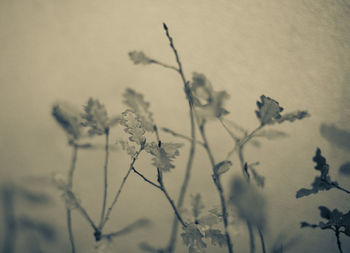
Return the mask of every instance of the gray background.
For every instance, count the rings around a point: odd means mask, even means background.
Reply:
[[[337,174],[337,167],[348,158],[348,154],[326,142],[318,133],[321,122],[335,123],[341,128],[349,130],[350,109],[349,104],[350,32],[350,9],[345,0],[296,0],[290,1],[268,0],[261,1],[198,0],[162,1],[158,0],[98,1],[90,0],[68,1],[0,0],[0,143],[1,183],[12,181],[52,193],[58,200],[48,208],[28,208],[18,202],[17,213],[26,213],[52,222],[61,233],[61,246],[47,248],[48,252],[64,252],[69,247],[65,230],[65,210],[58,193],[49,186],[42,186],[29,180],[29,176],[49,176],[54,172],[65,174],[69,164],[71,150],[67,147],[65,136],[51,117],[51,106],[55,101],[66,100],[80,107],[91,96],[100,99],[108,108],[110,115],[121,113],[124,109],[121,96],[126,87],[131,87],[143,93],[150,104],[157,123],[183,133],[189,133],[188,112],[181,81],[176,74],[156,66],[135,66],[128,59],[127,52],[136,49],[165,62],[174,64],[174,58],[162,29],[162,21],[168,24],[182,59],[187,77],[194,71],[205,73],[217,90],[225,89],[232,96],[226,106],[230,113],[227,117],[252,130],[258,123],[254,113],[256,101],[262,93],[277,100],[288,111],[308,109],[312,117],[293,124],[285,124],[276,128],[287,132],[291,137],[277,141],[265,141],[260,149],[249,147],[246,156],[249,161],[260,161],[259,171],[267,177],[265,192],[269,205],[269,228],[266,238],[269,246],[281,230],[291,237],[296,236],[301,238],[292,252],[336,252],[335,236],[328,232],[298,228],[300,220],[319,222],[318,208],[320,204],[346,211],[350,207],[344,193],[334,190],[296,201],[295,193],[299,188],[309,186],[314,176],[312,157],[317,146],[322,149],[333,169],[330,174],[345,187],[349,187],[349,180]],[[140,217],[147,217],[155,221],[152,227],[115,240],[115,252],[138,252],[137,242],[147,241],[159,246],[165,246],[169,236],[172,212],[163,195],[135,177],[131,176],[106,229],[116,230]],[[74,187],[93,218],[98,219],[101,205],[103,152],[87,152],[80,153]],[[218,198],[210,177],[210,169],[204,152],[198,148],[189,193],[201,192],[208,207],[217,204]],[[217,160],[223,159],[233,143],[217,122],[210,122],[208,135]],[[74,215],[74,228],[79,252],[93,252],[94,244],[92,234],[83,219]],[[128,157],[120,151],[111,155],[110,177],[111,197],[128,167]],[[177,168],[165,178],[172,196],[177,197],[187,157],[188,145],[180,151],[182,155],[176,162]],[[247,229],[239,224],[231,229],[236,252],[248,252]],[[141,159],[138,166],[151,177],[155,174],[148,159]],[[234,168],[226,175],[225,188],[233,174],[240,174],[238,162],[234,160]],[[124,134],[119,130],[112,132],[112,142]],[[350,239],[343,237],[344,249],[350,250]],[[162,139],[173,140],[170,136],[162,133]],[[185,252],[184,246],[178,245],[178,252]],[[212,252],[226,252],[222,249],[212,248]]]

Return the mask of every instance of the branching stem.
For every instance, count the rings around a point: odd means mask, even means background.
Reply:
[[[103,201],[102,205],[101,216],[100,220],[99,229],[102,229],[103,223],[104,222],[105,210],[107,201],[108,183],[108,169],[109,151],[109,130],[108,127],[105,131],[105,153],[104,172],[104,184]]]

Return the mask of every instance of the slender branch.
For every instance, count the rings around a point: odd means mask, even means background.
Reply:
[[[183,204],[188,185],[190,180],[192,164],[193,164],[194,157],[196,145],[195,126],[193,111],[193,102],[191,90],[189,86],[189,82],[186,79],[183,71],[182,64],[180,60],[179,56],[173,42],[173,38],[169,34],[168,28],[164,22],[163,27],[165,31],[167,37],[170,43],[170,46],[175,56],[178,67],[178,72],[183,82],[185,91],[189,106],[189,110],[191,130],[191,143],[188,160],[187,162],[185,175],[180,191],[179,197],[177,203],[177,208],[181,209]],[[172,227],[169,243],[167,249],[169,253],[174,252],[176,243],[178,227],[178,218],[174,216]]]
[[[176,137],[178,137],[186,140],[190,142],[192,141],[192,138],[189,137],[182,134],[176,132],[168,128],[162,128],[163,131],[172,135]],[[196,143],[202,146],[204,146],[204,143],[200,141],[196,140]]]
[[[110,238],[124,235],[129,233],[133,231],[138,228],[148,226],[150,223],[150,221],[146,219],[140,219],[128,225],[120,230],[119,231],[107,234],[104,234],[100,237],[102,238],[106,238],[110,239]]]
[[[2,252],[5,253],[14,253],[15,251],[17,228],[15,217],[13,191],[11,186],[7,187],[4,187],[2,190],[2,200],[3,212],[5,229],[4,242],[3,240]]]
[[[104,220],[106,205],[107,200],[108,182],[108,169],[109,151],[109,129],[107,128],[105,132],[105,153],[104,172],[104,184],[103,201],[102,205],[101,216],[100,220],[99,229],[102,229],[103,224]]]
[[[229,134],[231,137],[236,143],[239,142],[239,137],[238,137],[227,127],[225,123],[224,123],[222,118],[219,118],[220,123],[221,123],[224,128]]]
[[[204,144],[204,146],[206,150],[212,167],[213,173],[213,180],[216,187],[219,193],[220,201],[221,202],[222,216],[224,225],[225,235],[229,253],[233,253],[233,248],[230,236],[228,230],[228,217],[225,198],[221,182],[220,177],[216,172],[214,168],[216,164],[207,139],[204,128],[205,122],[203,122],[200,126],[200,131]]]
[[[250,253],[255,253],[255,238],[254,233],[252,227],[252,226],[248,220],[246,222],[248,230],[249,236],[250,249]]]
[[[332,182],[331,185],[340,190],[346,193],[350,194],[350,191]]]
[[[135,167],[132,167],[132,169],[134,172],[135,173],[140,176],[143,180],[157,188],[161,190],[161,186],[160,186],[148,179],[142,174],[137,170],[136,171]]]
[[[339,228],[335,231],[335,235],[337,240],[337,245],[340,253],[344,253],[343,252],[341,245],[340,237]]]
[[[67,187],[71,190],[72,190],[73,184],[73,179],[76,166],[77,156],[78,151],[78,147],[77,145],[73,145],[73,148],[71,161],[70,168],[68,174],[68,183]],[[76,253],[72,226],[71,211],[72,210],[67,207],[66,209],[67,219],[67,225],[69,240],[71,245],[72,253]]]
[[[151,59],[151,62],[155,64],[157,64],[163,67],[174,70],[177,72],[179,72],[179,70],[175,67],[164,63],[157,60]]]
[[[264,243],[264,238],[262,230],[258,227],[257,229],[259,234],[260,240],[261,241],[262,253],[266,253],[265,242]]]
[[[133,158],[128,170],[122,181],[122,182],[115,196],[111,205],[108,209],[104,219],[100,226],[102,231],[102,229],[109,218],[111,214],[111,212],[113,208],[117,202],[124,185],[128,178],[130,173],[131,172],[136,161],[139,155],[142,151],[144,147],[141,145],[139,150]]]

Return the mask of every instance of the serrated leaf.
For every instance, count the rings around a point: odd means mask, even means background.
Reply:
[[[275,100],[271,98],[264,95],[260,96],[261,101],[257,101],[258,110],[255,111],[257,116],[260,121],[261,125],[272,124],[274,123],[274,120],[279,119],[281,118],[281,114],[279,113],[283,111],[283,108],[279,106],[279,103]]]
[[[232,166],[232,162],[228,160],[225,160],[215,165],[214,170],[216,174],[216,175],[220,175],[226,173]]]
[[[209,80],[203,74],[197,73],[193,73],[191,85],[191,89],[196,110],[197,116],[202,120],[214,119],[222,116],[228,114],[228,111],[223,107],[224,101],[230,97],[226,91],[214,91],[212,86]]]
[[[83,120],[79,111],[73,107],[65,103],[61,103],[59,104],[55,104],[52,108],[52,115],[55,119],[57,123],[61,126],[68,135],[71,138],[76,139],[74,140],[79,139],[82,135],[82,124],[81,126],[82,120]]]
[[[210,238],[211,240],[211,244],[215,246],[217,245],[221,247],[225,246],[226,244],[226,238],[225,236],[220,230],[216,229],[210,229],[205,231],[205,238]]]
[[[276,119],[276,122],[280,124],[286,121],[293,122],[296,120],[301,120],[305,118],[310,117],[310,114],[306,111],[295,111],[297,112],[286,113],[281,116],[281,117]]]
[[[96,135],[100,135],[105,134],[109,127],[109,121],[106,109],[105,108],[97,99],[89,98],[87,105],[84,106],[85,114],[82,115],[85,120],[83,123],[84,126],[89,127],[89,131],[90,136]]]
[[[343,174],[347,176],[350,176],[350,162],[345,162],[347,163],[342,164],[339,169],[339,171],[342,175]]]
[[[145,147],[145,151],[149,153],[153,156],[152,160],[153,162],[152,164],[156,167],[165,172],[167,172],[171,170],[171,169],[175,167],[172,163],[173,159],[179,155],[179,148],[183,146],[183,144],[177,143],[161,143],[161,146],[154,142],[150,143],[147,143]]]
[[[143,95],[131,89],[126,89],[126,90],[123,95],[123,96],[125,100],[123,101],[131,110],[135,112],[142,122],[144,127],[146,131],[153,132],[154,130],[154,123],[153,119],[152,114],[149,110],[149,108],[150,104],[144,100]]]
[[[124,126],[124,131],[130,134],[129,140],[138,144],[141,145],[145,143],[146,139],[144,135],[145,134],[145,130],[140,119],[139,118],[134,112],[128,109],[122,113],[122,118],[120,124]]]
[[[207,246],[205,242],[203,240],[204,236],[203,235],[200,231],[194,224],[190,223],[184,228],[184,232],[182,233],[181,234],[184,244],[189,247],[189,252],[192,253],[204,253]]]
[[[153,60],[147,56],[141,51],[132,51],[128,53],[130,60],[135,64],[139,64],[146,65],[150,64],[154,62],[154,60]]]
[[[338,147],[348,151],[350,151],[350,132],[339,128],[334,124],[326,124],[322,123],[320,127],[320,132],[323,137],[329,142],[337,146]]]
[[[192,208],[192,212],[195,219],[197,219],[199,216],[201,212],[205,207],[205,206],[201,198],[201,197],[200,193],[195,194],[197,195],[192,196],[192,200],[191,202]]]

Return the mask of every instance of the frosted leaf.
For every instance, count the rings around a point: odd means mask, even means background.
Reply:
[[[204,253],[207,246],[205,242],[203,240],[204,236],[203,235],[197,227],[192,223],[190,223],[184,228],[184,232],[182,233],[181,234],[184,244],[189,247],[189,253]]]
[[[274,120],[281,118],[281,114],[279,113],[283,111],[283,108],[279,106],[279,103],[273,99],[264,95],[260,96],[261,101],[257,101],[258,110],[256,110],[256,114],[258,118],[260,121],[261,125],[272,124],[274,123]]]
[[[228,114],[228,111],[223,107],[224,101],[229,98],[229,96],[226,91],[214,91],[212,86],[208,79],[202,74],[198,73],[193,73],[191,85],[192,95],[193,95],[194,105],[196,109],[197,116],[202,120],[210,119],[214,119],[222,116]]]
[[[153,142],[145,145],[145,151],[149,153],[153,156],[152,160],[153,162],[152,164],[156,167],[165,172],[166,172],[175,167],[172,163],[173,159],[180,154],[178,149],[183,146],[183,144],[177,143],[161,143],[161,147],[159,147],[157,143]]]
[[[134,112],[128,109],[122,113],[122,118],[120,124],[124,126],[124,131],[130,134],[129,140],[138,144],[141,145],[145,143],[146,139],[144,135],[145,134],[145,130],[140,119],[138,117]]]
[[[154,60],[153,60],[147,56],[141,51],[132,51],[128,53],[130,60],[135,64],[139,64],[146,65],[150,64],[154,62]]]
[[[153,132],[154,130],[154,123],[153,119],[152,114],[149,110],[149,108],[150,104],[148,102],[144,101],[143,95],[131,89],[126,89],[126,90],[123,95],[125,99],[123,102],[140,118],[146,131]]]
[[[62,127],[69,136],[71,138],[75,139],[79,139],[82,135],[82,128],[81,124],[82,122],[81,114],[76,109],[69,105],[64,103],[61,103],[53,105],[52,110],[52,115],[55,119],[58,124]]]
[[[84,106],[85,113],[82,117],[86,120],[83,124],[84,126],[89,127],[89,131],[88,131],[91,136],[96,134],[97,135],[101,135],[105,133],[108,131],[109,125],[109,121],[106,109],[105,108],[97,99],[89,98],[89,99],[86,106]]]
[[[281,123],[286,122],[284,121],[294,122],[296,120],[301,120],[305,118],[310,116],[310,114],[306,111],[298,111],[294,112],[288,113],[282,115],[280,118],[276,119],[276,122]]]
[[[118,144],[121,146],[122,150],[126,151],[128,155],[132,158],[134,158],[137,153],[136,147],[133,145],[132,145],[127,141],[122,140],[118,140],[117,143]]]

